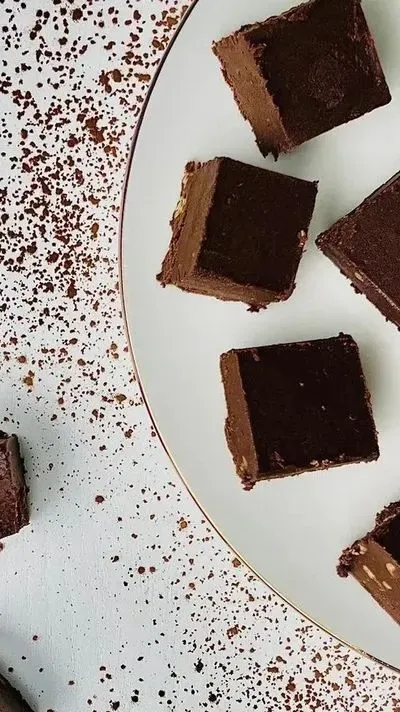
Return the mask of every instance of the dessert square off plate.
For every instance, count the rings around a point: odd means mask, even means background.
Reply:
[[[342,640],[392,666],[400,669],[400,629],[355,580],[339,580],[335,568],[342,549],[372,528],[376,512],[400,497],[400,333],[362,296],[355,294],[348,280],[314,246],[314,238],[400,170],[400,134],[397,127],[400,108],[400,0],[366,0],[363,4],[393,97],[392,103],[314,140],[274,162],[273,158],[262,158],[249,125],[242,119],[211,48],[211,43],[244,25],[287,10],[291,0],[248,0],[243,4],[232,0],[196,0],[170,48],[150,94],[133,146],[125,190],[121,237],[121,265],[125,316],[139,378],[152,417],[172,460],[200,507],[237,554],[265,581],[297,609]],[[224,435],[226,407],[219,369],[219,356],[230,349],[333,336],[342,331],[351,334],[358,342],[380,437],[381,457],[377,463],[354,465],[256,485],[252,492],[244,492],[235,471]],[[320,180],[318,199],[306,253],[300,265],[295,292],[288,302],[271,306],[263,313],[250,314],[244,305],[184,293],[172,287],[162,289],[155,279],[171,238],[169,223],[178,198],[185,164],[191,160],[203,161],[223,155],[309,180]]]

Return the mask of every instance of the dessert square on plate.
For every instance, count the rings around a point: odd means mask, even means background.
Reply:
[[[335,338],[230,351],[221,356],[221,369],[227,404],[226,438],[238,472],[246,489],[250,489],[260,480],[279,478],[350,463],[373,461],[379,457],[379,450],[368,390],[364,378],[357,345],[351,336],[342,334]]]
[[[231,35],[213,44],[213,50],[220,60],[226,80],[233,90],[236,101],[242,113],[252,126],[262,154],[287,152],[306,141],[389,102],[391,98],[377,52],[359,0],[312,0],[296,7],[281,15],[253,25],[248,25]]]
[[[346,577],[351,573],[397,623],[400,623],[400,501],[386,507],[376,518],[375,528],[343,552],[338,568],[339,576]]]
[[[387,318],[400,328],[400,175],[397,174],[377,190],[352,212],[340,220],[318,238],[317,244],[324,254],[329,257],[352,282],[381,312]]]
[[[271,303],[288,299],[294,290],[296,274],[307,236],[317,194],[317,184],[256,167],[226,158],[217,158],[204,164],[192,163],[187,165],[183,182],[181,198],[172,220],[172,239],[158,279],[163,285],[172,284],[186,291],[209,295],[225,300],[242,301],[259,310]]]

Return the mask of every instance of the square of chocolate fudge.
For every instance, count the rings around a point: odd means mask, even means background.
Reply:
[[[400,502],[396,502],[385,508],[376,518],[375,528],[343,552],[338,567],[338,574],[342,577],[347,577],[350,573],[365,588],[396,622],[400,624]]]
[[[397,174],[369,197],[357,208],[339,221],[317,238],[317,244],[324,254],[330,258],[351,281],[355,287],[367,297],[380,311],[386,318],[400,327],[400,262],[399,257],[400,235],[400,174]]]
[[[29,517],[27,499],[27,491],[24,474],[24,468],[20,453],[18,438],[14,435],[8,435],[0,430],[0,539],[15,534],[23,527],[29,523]]]
[[[10,684],[4,677],[0,675],[0,712],[32,712],[32,710],[24,700],[19,692],[13,688]]]
[[[390,102],[391,97],[373,40],[359,0],[311,0],[292,9],[281,15],[253,25],[248,25],[231,35],[213,44],[213,49],[221,63],[226,80],[233,90],[236,101],[243,115],[251,124],[262,154],[287,152],[312,138]]]
[[[221,356],[221,373],[226,396],[228,415],[225,429],[227,440],[237,471],[246,489],[251,489],[258,481],[295,475],[308,471],[321,470],[340,465],[371,461],[379,458],[379,449],[369,396],[364,377],[357,345],[351,336],[342,334],[334,338],[229,351]]]
[[[306,240],[317,194],[317,184],[249,165],[227,158],[217,158],[203,164],[191,163],[187,165],[183,182],[181,197],[171,223],[173,235],[158,278],[163,285],[172,284],[184,290],[216,297],[223,300],[242,301],[256,309],[263,308],[271,303],[288,299],[295,287],[296,274]]]

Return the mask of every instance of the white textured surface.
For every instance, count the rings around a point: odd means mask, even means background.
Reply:
[[[188,712],[199,709],[279,711],[305,709],[382,711],[400,709],[398,678],[340,647],[290,611],[240,566],[209,528],[170,467],[155,437],[133,380],[122,327],[117,284],[117,230],[120,193],[132,130],[149,81],[183,6],[178,2],[155,0],[76,2],[0,1],[1,43],[0,214],[0,414],[3,427],[17,431],[23,443],[31,491],[32,525],[15,538],[7,540],[0,556],[0,667],[25,694],[37,712],[136,710],[150,712],[160,707]]]

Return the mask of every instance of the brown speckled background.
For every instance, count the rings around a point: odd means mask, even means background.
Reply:
[[[0,342],[1,346],[0,413],[2,426],[21,435],[31,489],[32,523],[20,536],[7,540],[0,557],[0,667],[23,692],[38,712],[135,710],[153,712],[160,707],[181,712],[255,710],[269,712],[313,710],[400,711],[399,678],[336,644],[285,606],[239,564],[211,530],[171,469],[152,429],[133,377],[122,324],[118,291],[117,246],[120,195],[131,138],[151,78],[185,7],[182,2],[170,0],[0,0],[1,39],[0,186]]]

